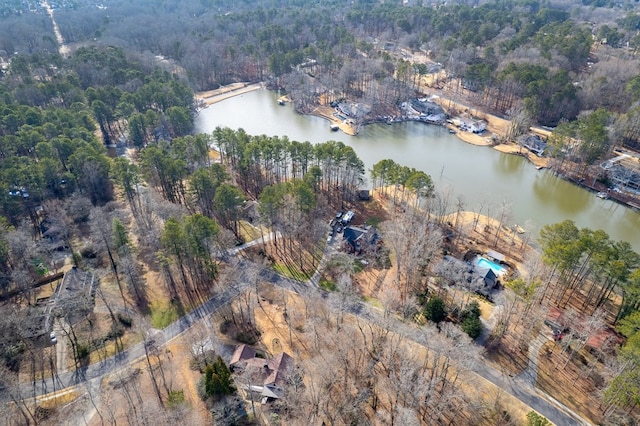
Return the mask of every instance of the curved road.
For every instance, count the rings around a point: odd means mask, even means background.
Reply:
[[[589,425],[589,423],[558,402],[541,393],[523,378],[509,376],[485,363],[478,362],[469,369],[538,412],[557,425]],[[151,336],[158,348],[176,337],[196,323],[214,313],[239,295],[250,286],[251,281],[246,275],[249,262],[243,259],[233,258],[231,266],[240,272],[240,277],[236,280],[237,284],[231,286],[208,300],[200,306],[182,317],[164,329]],[[54,381],[50,390],[48,385],[42,384],[35,388],[30,384],[23,384],[21,388],[23,396],[30,397],[64,389],[103,376],[140,358],[145,355],[144,341],[121,353],[77,371],[59,374],[58,386]],[[346,311],[362,320],[384,327],[389,327],[390,321],[393,325],[392,331],[428,349],[427,343],[417,337],[416,329],[405,323],[382,315],[379,310],[366,303],[354,300],[346,304]],[[270,270],[264,270],[259,274],[262,280],[298,294],[304,297],[314,292],[320,292],[325,298],[329,295],[314,283],[314,279],[306,283],[284,277]],[[328,243],[324,254],[333,249]]]

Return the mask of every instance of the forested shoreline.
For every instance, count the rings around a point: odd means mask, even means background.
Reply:
[[[365,106],[353,113],[356,123],[397,110],[402,102],[447,88],[447,95],[510,120],[509,144],[533,125],[552,126],[549,154],[557,172],[607,181],[597,169],[619,146],[630,151],[640,146],[640,79],[638,58],[640,16],[635,2],[459,1],[444,5],[436,2],[328,1],[106,1],[65,0],[51,5],[70,55],[62,56],[41,3],[5,1],[0,8],[0,160],[0,295],[7,298],[1,305],[0,396],[9,409],[8,424],[36,424],[81,418],[61,404],[51,409],[39,396],[81,382],[89,367],[137,349],[143,361],[86,391],[83,405],[96,422],[147,424],[152,419],[169,424],[182,417],[193,423],[257,419],[254,397],[240,398],[257,372],[228,370],[229,342],[251,344],[269,355],[286,349],[296,355],[296,368],[286,372],[281,390],[286,397],[263,405],[271,424],[431,424],[546,424],[544,418],[530,409],[523,413],[473,392],[477,363],[517,374],[522,395],[540,390],[560,400],[561,419],[571,410],[601,424],[631,424],[638,416],[640,257],[626,241],[613,241],[603,231],[579,228],[570,220],[543,228],[539,236],[507,226],[508,212],[504,202],[492,218],[463,210],[463,202],[435,185],[426,173],[384,159],[367,171],[353,149],[335,140],[316,144],[220,127],[211,134],[194,134],[195,92],[237,82],[262,82],[289,95],[299,113],[342,102]],[[167,329],[216,299],[230,301],[217,309],[203,330],[189,322],[180,354],[170,352]],[[469,272],[472,259],[490,251],[509,274],[493,281],[489,290]],[[518,404],[534,403],[554,414],[549,405],[520,397]],[[361,187],[368,171],[374,187],[370,193]],[[576,382],[575,393],[562,388]]]

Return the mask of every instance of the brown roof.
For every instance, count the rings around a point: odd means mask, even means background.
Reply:
[[[270,372],[269,376],[265,379],[264,384],[266,385],[279,383],[283,380],[287,370],[293,366],[293,358],[287,354],[283,352],[274,358],[268,361]]]
[[[252,348],[244,344],[237,347],[233,355],[229,364],[231,366],[239,362],[254,359],[256,355],[256,351]]]
[[[288,369],[292,367],[294,362],[293,358],[289,355],[283,352],[271,359],[260,358],[256,357],[256,351],[246,345],[240,345],[235,351],[229,364],[231,366],[242,363],[258,370],[263,378],[263,386],[280,383],[283,379]]]

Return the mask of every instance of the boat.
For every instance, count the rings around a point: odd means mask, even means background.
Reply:
[[[278,103],[280,106],[284,106],[285,105],[285,101],[284,100],[280,98],[279,100],[278,98]]]
[[[456,130],[452,129],[450,129],[447,131],[451,134],[455,134],[457,133]]]
[[[609,197],[609,195],[605,192],[599,192],[595,195],[598,197],[602,199],[608,199]]]
[[[331,126],[330,127],[331,131],[337,131],[339,128],[338,124],[333,123],[329,125]]]

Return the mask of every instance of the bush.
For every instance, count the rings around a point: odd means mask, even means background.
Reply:
[[[439,297],[435,296],[430,299],[426,304],[424,310],[424,314],[426,318],[430,321],[437,323],[442,322],[446,317],[446,306],[443,300]]]
[[[319,284],[320,287],[327,291],[335,291],[337,290],[337,286],[335,282],[322,278],[321,277]]]
[[[256,343],[256,339],[254,335],[250,332],[244,331],[240,331],[235,334],[235,339],[240,342],[246,344],[253,345]]]
[[[224,334],[226,335],[229,331],[230,330],[233,323],[229,320],[224,320],[220,325],[219,329],[220,333]]]
[[[174,408],[185,402],[184,390],[174,391],[173,390],[169,392],[168,397],[167,406],[170,408]]]
[[[480,314],[481,314],[478,302],[473,300],[469,305],[461,314],[461,323],[460,323],[462,330],[466,332],[473,340],[479,337],[482,332],[482,324],[480,320]]]
[[[229,395],[235,392],[230,370],[220,356],[218,356],[213,364],[206,366],[202,381],[203,381],[201,392],[203,392],[205,398],[212,398],[215,400],[219,399],[225,395]]]
[[[78,343],[76,347],[77,355],[77,356],[79,360],[83,360],[89,357],[90,353],[90,347],[88,344],[84,344]]]
[[[527,426],[549,426],[552,424],[549,420],[535,412],[536,411],[530,411],[527,415]]]
[[[121,325],[122,325],[127,328],[129,328],[131,327],[133,322],[132,318],[123,314],[119,313],[117,314],[117,318]]]
[[[473,317],[469,316],[462,321],[461,326],[462,330],[466,333],[473,339],[475,339],[481,335],[482,331],[482,325],[479,317]]]

